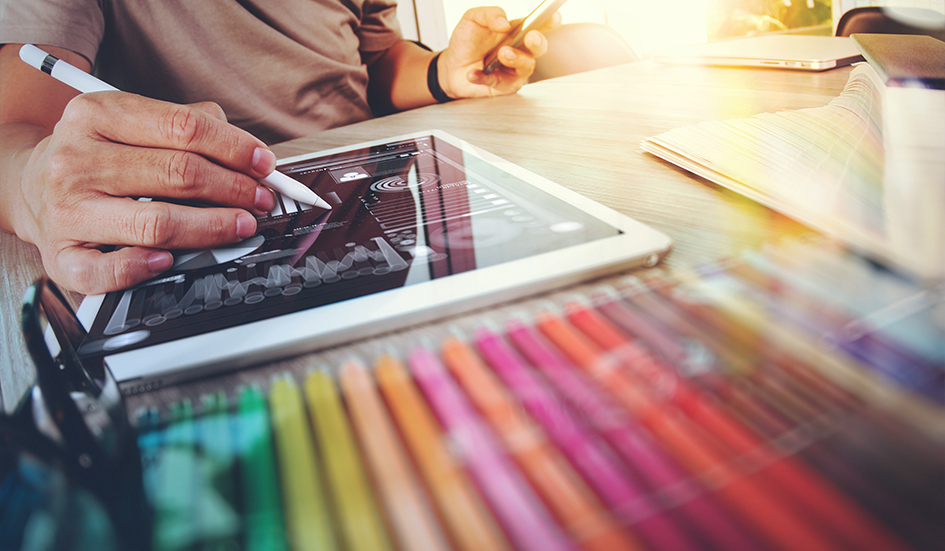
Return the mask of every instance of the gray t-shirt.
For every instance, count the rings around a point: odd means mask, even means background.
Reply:
[[[270,144],[369,118],[371,114],[367,99],[368,70],[361,62],[361,53],[385,50],[401,39],[393,0],[0,0],[0,43],[49,44],[74,51],[92,61],[96,75],[119,89],[177,103],[215,101],[222,106],[230,122],[248,131]]]

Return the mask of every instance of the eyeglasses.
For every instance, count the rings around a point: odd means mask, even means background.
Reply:
[[[48,514],[52,505],[63,503],[64,496],[83,495],[94,498],[110,521],[120,548],[147,549],[150,545],[150,514],[142,485],[141,462],[134,432],[129,422],[125,403],[115,379],[102,358],[79,358],[76,351],[87,333],[60,291],[48,278],[41,278],[28,288],[24,296],[21,319],[24,338],[37,372],[36,383],[20,402],[14,414],[0,416],[0,441],[4,443],[0,458],[0,540],[10,541],[10,516],[22,515],[29,504],[20,499],[27,495],[42,496],[60,488],[59,496],[50,496],[51,502],[40,508]],[[74,511],[80,514],[94,513],[94,508]],[[20,533],[19,538],[32,537],[27,533]],[[56,521],[67,520],[54,515]],[[43,549],[59,549],[54,545]]]

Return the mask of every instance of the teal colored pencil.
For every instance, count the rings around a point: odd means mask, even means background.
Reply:
[[[137,413],[137,440],[142,462],[142,478],[146,496],[150,504],[155,504],[155,493],[158,481],[159,471],[159,463],[162,445],[163,435],[160,429],[160,418],[156,407],[141,408]]]
[[[249,551],[280,551],[288,549],[279,488],[279,483],[272,443],[272,434],[265,396],[258,387],[246,387],[239,391],[238,402],[237,448],[240,461],[240,470],[243,494],[245,529],[245,548]]]
[[[154,489],[154,500],[155,518],[153,540],[154,551],[175,551],[189,548],[198,538],[197,512],[196,508],[198,472],[195,452],[196,432],[193,417],[193,409],[190,400],[170,404],[170,420],[164,432],[164,444],[159,455],[158,463],[157,482]]]
[[[238,508],[236,481],[236,454],[233,421],[230,413],[226,394],[222,391],[201,396],[201,414],[199,420],[200,471],[202,487],[201,497],[198,502],[200,530],[203,551],[226,551],[238,548],[242,522]]]

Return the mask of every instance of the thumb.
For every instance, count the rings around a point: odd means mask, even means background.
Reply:
[[[81,246],[72,246],[61,251],[55,258],[55,266],[46,266],[49,276],[66,288],[85,294],[98,294],[130,287],[155,276],[169,269],[173,263],[173,255],[168,251],[143,247],[126,247],[105,253],[97,249]]]

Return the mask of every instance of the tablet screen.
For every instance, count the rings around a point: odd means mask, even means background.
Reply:
[[[464,150],[438,136],[430,135],[316,157],[280,166],[280,170],[307,185],[334,207],[329,212],[293,201],[277,193],[277,205],[269,215],[258,219],[258,234],[236,245],[204,250],[175,252],[175,267],[152,281],[105,296],[79,354],[87,355],[110,354],[200,334],[442,278],[618,235],[622,231],[510,174],[495,163]]]

